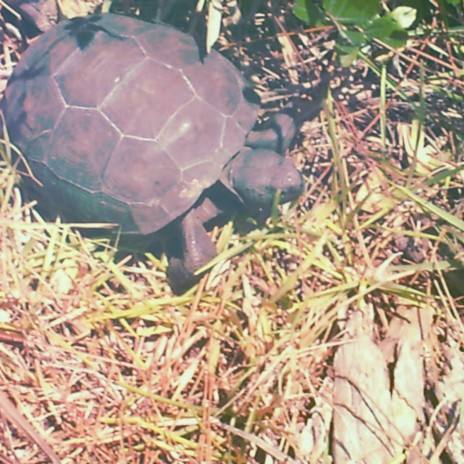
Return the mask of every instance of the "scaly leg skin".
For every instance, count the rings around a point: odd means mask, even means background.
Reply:
[[[296,128],[294,120],[292,117],[284,113],[276,113],[267,122],[257,129],[248,134],[246,145],[251,148],[260,149],[266,149],[274,151],[282,155],[289,147],[296,133]]]
[[[39,0],[35,1],[25,0],[8,0],[6,3],[19,11],[23,18],[24,18],[37,28],[39,31],[44,32],[52,27],[57,23],[58,17],[58,8],[55,0]]]
[[[210,261],[216,254],[216,249],[204,227],[202,221],[198,218],[195,208],[187,213],[180,225],[180,231],[182,250],[181,258],[172,257],[170,260],[168,271],[168,277],[171,287],[176,294],[183,293],[198,281],[200,276],[195,275],[195,271]]]

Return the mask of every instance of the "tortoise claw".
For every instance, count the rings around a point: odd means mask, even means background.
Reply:
[[[173,292],[177,295],[184,293],[199,281],[201,276],[196,275],[192,272],[186,268],[182,260],[177,258],[171,258],[169,264],[167,272],[167,276],[169,284]]]

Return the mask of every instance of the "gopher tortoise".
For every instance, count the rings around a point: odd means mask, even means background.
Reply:
[[[290,117],[278,114],[266,130],[253,131],[257,118],[258,100],[238,70],[216,50],[202,58],[193,38],[169,26],[112,14],[101,14],[62,22],[35,40],[22,56],[8,83],[2,107],[11,140],[22,152],[28,166],[23,184],[26,191],[37,200],[44,211],[61,215],[66,221],[116,224],[126,241],[136,241],[142,237],[157,240],[177,238],[177,246],[170,249],[170,281],[178,288],[185,288],[195,281],[195,272],[215,255],[215,249],[204,226],[229,206],[229,202],[218,199],[227,192],[249,214],[268,212],[278,191],[281,202],[293,201],[302,193],[302,177],[292,162],[280,155],[293,137],[294,125]]]

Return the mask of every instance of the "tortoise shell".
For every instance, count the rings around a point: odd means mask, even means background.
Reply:
[[[63,22],[38,38],[25,52],[16,67],[6,89],[3,109],[11,140],[21,149],[33,175],[25,184],[34,190],[48,210],[61,214],[68,220],[79,222],[106,222],[119,224],[127,234],[149,234],[159,230],[189,210],[205,190],[217,182],[225,165],[245,144],[246,136],[255,124],[257,105],[246,98],[248,87],[240,73],[226,58],[214,51],[202,59],[193,38],[169,26],[112,14],[102,14]]]

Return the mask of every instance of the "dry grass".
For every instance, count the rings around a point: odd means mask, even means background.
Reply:
[[[239,236],[231,223],[214,232],[219,254],[199,284],[181,297],[172,294],[165,277],[166,261],[152,255],[120,257],[108,243],[81,237],[69,224],[45,223],[31,205],[22,200],[6,139],[3,144],[4,159],[0,172],[0,461],[7,463],[159,463],[278,463],[349,462],[346,451],[358,462],[459,462],[463,455],[462,397],[464,389],[462,275],[449,269],[462,268],[463,121],[462,36],[439,34],[414,39],[401,51],[392,50],[374,63],[359,62],[332,82],[330,94],[317,118],[305,124],[292,155],[304,173],[308,187],[296,206],[284,208],[262,228]],[[300,52],[280,37],[285,58],[296,63],[289,76],[279,60],[280,78],[271,68],[259,84],[267,90],[267,106],[278,105],[279,89],[288,83],[305,82],[309,66],[316,67],[319,32],[301,32],[292,37]],[[6,68],[13,49],[5,41],[4,60]]]

